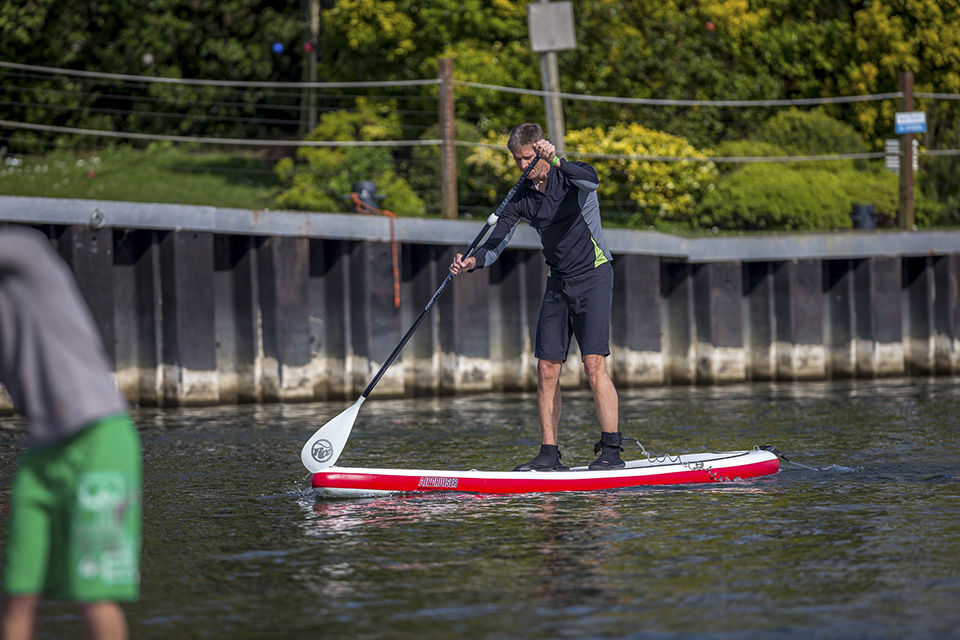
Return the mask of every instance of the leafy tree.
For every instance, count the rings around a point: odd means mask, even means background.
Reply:
[[[537,57],[528,50],[526,43],[517,42],[491,47],[485,43],[471,40],[460,42],[445,49],[439,56],[453,58],[455,80],[496,86],[515,87],[540,90],[541,83]],[[508,94],[498,91],[458,86],[455,95],[457,117],[466,122],[474,123],[480,130],[508,132],[517,124],[528,121],[544,121],[544,101],[541,96]],[[437,60],[431,60],[427,64],[435,65]]]
[[[338,0],[323,11],[322,57],[320,74],[322,80],[353,80],[361,77],[382,80],[404,80],[436,77],[438,58],[454,58],[456,80],[501,86],[540,89],[539,57],[530,51],[527,36],[525,4],[499,0],[437,0],[427,3],[411,0],[384,2],[372,0]],[[531,96],[520,97],[493,91],[460,87],[457,94],[457,117],[483,129],[508,130],[517,122],[532,119],[531,111],[542,110],[542,98]],[[423,89],[425,95],[436,96],[436,88]],[[428,127],[430,115],[421,124]]]
[[[764,57],[751,40],[751,35],[768,27],[763,13],[754,15],[742,8],[728,9],[724,2],[702,3],[650,0],[628,3],[604,0],[578,6],[578,51],[561,53],[561,83],[573,91],[611,96],[675,100],[756,99],[778,97],[783,94],[782,82],[761,63]],[[757,113],[751,110],[708,107],[646,106],[607,104],[599,109],[591,105],[575,104],[571,106],[570,127],[603,126],[604,122],[635,121],[653,129],[684,137],[697,146],[715,144],[719,139],[734,138],[750,132]]]
[[[54,0],[32,0],[28,2],[0,3],[0,59],[29,64],[81,70],[192,79],[259,81],[300,79],[300,53],[298,48],[303,28],[298,0],[152,0],[148,5],[132,0],[99,0],[94,3],[65,3]],[[12,120],[88,128],[170,134],[262,136],[297,130],[299,99],[297,95],[278,111],[266,104],[276,101],[261,90],[242,92],[224,87],[142,83],[66,77],[37,80],[26,73],[3,69],[3,85],[19,104],[3,107],[3,115]],[[273,53],[274,42],[286,46],[284,54]]]
[[[444,52],[462,42],[483,42],[489,50],[494,51],[526,38],[525,5],[505,0],[434,0],[427,3],[416,0],[337,0],[326,4],[322,12],[321,71],[322,79],[343,80],[360,78],[393,79],[419,79],[436,71],[435,58],[443,56]]]
[[[916,79],[916,90],[950,93],[960,93],[960,8],[954,3],[945,3],[934,0],[876,0],[858,5],[849,23],[849,64],[839,79],[839,90],[853,94],[874,93],[899,90],[898,79],[901,72],[914,72]],[[893,134],[894,114],[900,109],[899,100],[880,103],[862,103],[854,106],[860,129],[871,147],[882,148],[883,139]]]

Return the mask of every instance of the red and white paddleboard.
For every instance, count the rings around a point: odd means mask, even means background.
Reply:
[[[488,494],[507,494],[570,491],[590,491],[640,486],[725,482],[775,474],[779,471],[779,457],[770,451],[757,448],[751,450],[687,454],[628,461],[624,469],[609,471],[591,471],[584,467],[575,467],[566,472],[458,471],[330,467],[312,475],[312,484],[316,496],[344,498],[380,496],[399,493],[449,491]]]

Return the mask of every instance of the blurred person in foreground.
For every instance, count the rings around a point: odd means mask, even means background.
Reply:
[[[532,461],[515,467],[514,471],[565,471],[557,441],[561,409],[560,373],[569,351],[571,337],[576,337],[601,428],[600,440],[594,448],[601,455],[588,466],[592,470],[620,469],[626,465],[621,459],[622,437],[618,427],[618,394],[606,370],[605,358],[609,353],[609,332],[613,286],[612,256],[602,233],[597,188],[600,182],[596,171],[590,164],[558,158],[554,145],[545,139],[540,124],[523,122],[512,130],[507,145],[518,167],[523,171],[533,162],[538,163],[527,176],[528,180],[505,207],[487,241],[471,256],[465,259],[458,253],[449,269],[452,274],[490,266],[508,244],[521,218],[538,232],[548,270],[548,277],[537,326],[535,355],[538,359],[538,410],[542,439],[541,450]]]
[[[11,488],[4,557],[4,586],[3,639],[14,640],[32,638],[41,596],[67,599],[79,604],[91,639],[125,639],[130,633],[121,603],[138,599],[141,528],[141,445],[126,402],[115,386],[102,340],[69,268],[41,233],[28,227],[0,227],[0,382],[12,398],[14,410],[29,420],[27,444]]]

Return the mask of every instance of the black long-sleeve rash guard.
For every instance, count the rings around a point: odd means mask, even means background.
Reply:
[[[612,255],[603,236],[597,192],[599,181],[595,169],[589,164],[561,159],[559,167],[554,166],[548,174],[545,192],[538,191],[531,181],[525,181],[514,197],[504,208],[495,227],[488,239],[476,252],[477,268],[484,268],[494,263],[511,239],[520,220],[526,221],[540,236],[543,254],[551,276],[564,277],[575,276],[612,261]]]

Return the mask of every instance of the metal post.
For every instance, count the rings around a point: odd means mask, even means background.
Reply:
[[[440,135],[442,141],[441,150],[441,205],[443,218],[458,219],[456,154],[455,137],[455,118],[453,72],[453,60],[448,58],[438,60],[438,70],[440,78],[438,108]]]
[[[899,170],[899,211],[898,218],[901,229],[912,230],[915,224],[914,207],[914,188],[913,133],[900,134],[900,148],[901,160]],[[899,79],[900,89],[903,94],[901,106],[901,112],[913,112],[913,93],[914,77],[911,72],[900,73]]]
[[[565,156],[565,134],[562,101],[558,95],[548,95],[544,97],[546,114],[547,136],[555,146],[557,156]],[[543,51],[540,55],[542,85],[544,90],[555,94],[560,92],[560,85],[556,51]],[[544,4],[549,3],[549,0],[539,0]]]

